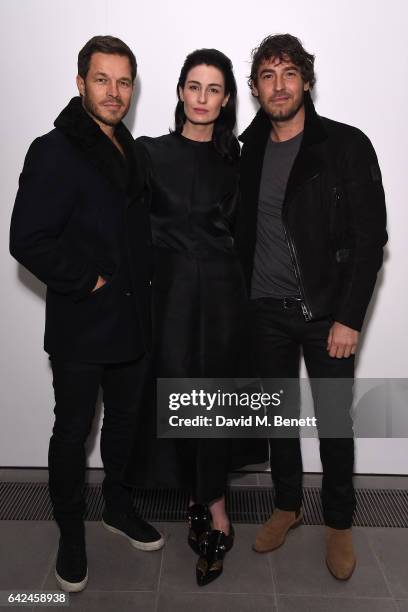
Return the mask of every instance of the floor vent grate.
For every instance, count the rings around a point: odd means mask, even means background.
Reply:
[[[371,527],[385,527],[408,528],[408,491],[401,489],[356,489],[357,505],[354,522],[354,526]],[[0,520],[52,520],[52,512],[47,483],[0,482]],[[185,520],[185,511],[188,501],[188,492],[170,489],[140,489],[135,492],[135,508],[146,520],[167,522]],[[266,487],[242,487],[234,486],[229,489],[227,502],[232,523],[262,523],[269,517],[273,509],[273,489]],[[305,487],[303,508],[304,512],[304,525],[323,525],[323,520],[319,487]],[[86,520],[95,521],[100,520],[103,507],[102,489],[100,484],[90,484],[85,487],[87,507]]]

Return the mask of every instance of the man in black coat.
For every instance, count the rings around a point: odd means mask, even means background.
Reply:
[[[44,347],[51,359],[55,397],[55,422],[49,448],[49,484],[54,514],[61,533],[56,569],[57,582],[66,592],[85,589],[88,578],[83,520],[84,508],[85,442],[91,429],[99,387],[103,389],[104,417],[101,438],[101,454],[105,471],[103,486],[105,505],[103,524],[112,531],[127,536],[132,545],[143,550],[154,550],[164,545],[160,534],[133,512],[130,489],[123,484],[123,472],[131,451],[136,416],[146,375],[146,355],[150,345],[150,230],[148,212],[141,196],[143,177],[134,149],[132,136],[121,121],[129,109],[136,72],[136,60],[128,45],[110,35],[91,38],[79,53],[77,84],[80,96],[72,99],[55,121],[55,129],[33,142],[26,156],[11,222],[10,253],[47,286],[45,338]]]
[[[291,379],[290,391],[292,400],[285,403],[292,416],[298,416],[300,353],[302,349],[312,388],[320,440],[320,454],[323,468],[322,499],[326,533],[326,560],[329,570],[337,579],[349,579],[356,564],[352,543],[351,526],[355,503],[353,484],[354,446],[350,412],[354,371],[354,358],[361,328],[383,258],[383,247],[387,241],[384,195],[377,158],[369,139],[359,129],[317,116],[310,94],[314,84],[314,56],[306,52],[297,38],[287,34],[267,37],[254,52],[249,84],[261,107],[251,124],[242,134],[241,181],[242,204],[237,218],[236,246],[241,257],[251,298],[250,304],[253,351],[258,373],[262,378]],[[274,513],[258,533],[254,547],[259,552],[274,550],[284,542],[288,530],[301,523],[302,481],[302,463],[298,432],[286,430],[270,440],[271,470],[276,496]]]

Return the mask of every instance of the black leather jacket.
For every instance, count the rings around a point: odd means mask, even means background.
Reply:
[[[295,273],[303,299],[302,309],[306,320],[315,320],[327,316],[356,330],[361,329],[365,315],[383,259],[383,246],[387,243],[385,201],[378,161],[370,140],[356,128],[318,116],[310,96],[307,92],[305,98],[305,123],[302,143],[290,174],[282,209],[282,218]],[[243,141],[240,173],[241,201],[236,219],[235,244],[243,265],[248,287],[251,283],[256,239],[258,202],[264,152],[271,130],[271,122],[261,108],[252,122],[239,138]]]

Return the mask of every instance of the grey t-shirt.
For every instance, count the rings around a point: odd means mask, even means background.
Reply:
[[[275,142],[269,139],[266,147],[263,164],[258,208],[257,229],[257,234],[251,292],[251,298],[270,297],[280,298],[300,296],[300,292],[295,275],[282,221],[282,205],[284,200],[288,178],[299,149],[304,132],[289,140],[281,142]]]

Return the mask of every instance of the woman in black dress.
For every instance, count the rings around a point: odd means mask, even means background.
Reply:
[[[155,377],[194,378],[223,378],[244,375],[238,369],[238,357],[243,348],[241,334],[246,299],[243,276],[233,245],[233,221],[237,202],[239,145],[232,131],[236,121],[236,85],[230,60],[222,53],[213,49],[201,49],[188,55],[180,74],[177,88],[178,102],[175,113],[175,132],[156,138],[141,137],[136,142],[138,147],[142,147],[150,169],[149,185],[153,242],[155,254],[155,270],[153,284],[153,360]],[[198,584],[203,586],[221,574],[224,553],[232,547],[234,533],[224,506],[228,472],[249,463],[254,463],[262,458],[245,455],[245,445],[236,445],[241,455],[235,454],[233,440],[220,439],[168,440],[157,440],[155,454],[156,468],[163,473],[172,462],[159,451],[165,448],[177,464],[176,472],[191,490],[191,503],[188,513],[190,528],[188,542],[200,556],[196,569]]]

